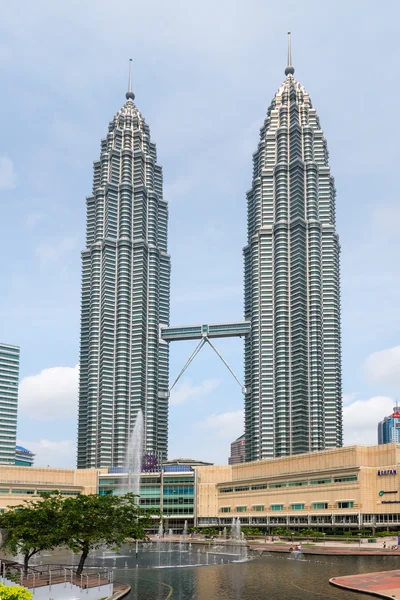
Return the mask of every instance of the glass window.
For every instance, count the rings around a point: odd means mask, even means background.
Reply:
[[[275,504],[271,505],[271,510],[274,511],[283,511],[284,509],[284,505],[282,504]]]
[[[294,504],[291,504],[291,509],[294,510],[304,510],[305,505],[303,504],[305,503],[298,503]]]
[[[269,488],[272,489],[280,488],[284,488],[286,487],[286,483],[284,482],[282,483],[273,483],[269,484]]]
[[[239,512],[246,512],[247,508],[246,506],[236,506],[236,511]]]
[[[251,486],[251,490],[260,490],[267,489],[267,484],[259,484]]]
[[[263,512],[264,510],[264,505],[254,505],[253,507],[253,511],[258,512]]]
[[[326,502],[316,502],[314,503],[313,504],[313,509],[318,510],[323,509],[327,509],[328,507],[328,503]]]
[[[225,513],[230,513],[231,509],[231,507],[221,507],[220,510],[220,512]]]
[[[287,484],[291,487],[305,486],[308,485],[308,481],[306,480],[300,480],[296,481],[291,481]]]
[[[338,508],[343,508],[347,509],[350,508],[354,508],[354,501],[339,501],[337,502]]]
[[[235,486],[234,491],[237,492],[249,491],[249,486],[243,486],[241,487],[236,487]]]
[[[220,491],[220,493],[229,493],[233,492],[233,488],[221,488]]]
[[[332,480],[330,479],[320,479],[316,480],[310,480],[310,484],[313,485],[328,484],[332,483]]]
[[[335,477],[334,479],[334,483],[345,482],[351,482],[356,481],[358,480],[358,476],[355,474],[354,475]]]

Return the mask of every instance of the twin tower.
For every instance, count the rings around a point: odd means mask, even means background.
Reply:
[[[100,159],[94,163],[93,192],[87,199],[86,248],[83,252],[79,405],[78,468],[123,466],[127,442],[139,409],[143,411],[145,427],[145,451],[161,460],[167,459],[169,379],[169,342],[178,339],[200,339],[237,335],[245,337],[244,382],[246,457],[250,461],[342,446],[342,413],[339,256],[340,248],[335,226],[335,189],[329,166],[327,145],[315,110],[305,89],[294,77],[289,45],[288,64],[283,82],[272,101],[261,129],[259,143],[254,156],[252,187],[247,194],[248,216],[247,244],[244,249],[245,279],[244,322],[196,326],[169,327],[170,263],[167,247],[168,205],[163,196],[162,167],[157,163],[156,144],[151,141],[149,128],[135,104],[130,84],[125,104],[110,123],[106,137],[101,143]]]

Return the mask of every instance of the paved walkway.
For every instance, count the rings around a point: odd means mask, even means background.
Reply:
[[[393,550],[374,547],[361,546],[351,547],[343,545],[331,546],[308,546],[302,545],[301,550],[302,554],[327,555],[350,555],[357,556],[361,555],[376,556],[400,556],[400,550]],[[251,550],[256,550],[260,552],[266,551],[264,552],[290,553],[290,545],[268,543],[266,544],[251,544],[247,546]]]
[[[130,593],[132,587],[128,584],[115,582],[113,588],[113,595],[106,599],[107,600],[118,600],[126,596]]]
[[[400,600],[400,569],[393,571],[381,572],[339,577],[332,578],[329,583],[335,586],[380,597]]]

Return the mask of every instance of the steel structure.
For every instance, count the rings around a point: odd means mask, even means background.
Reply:
[[[258,147],[253,156],[253,184],[247,195],[248,207],[248,242],[244,250],[245,276],[245,319],[251,322],[251,334],[245,339],[245,419],[246,459],[250,461],[342,446],[342,406],[340,316],[339,242],[335,227],[335,189],[329,166],[327,146],[317,114],[305,89],[294,77],[289,36],[288,64],[285,71],[285,79],[274,97],[261,130]]]
[[[126,102],[110,123],[107,136],[101,143],[100,159],[94,163],[93,192],[87,199],[87,224],[86,247],[83,253],[79,406],[78,468],[123,466],[128,438],[140,408],[144,414],[145,452],[154,455],[160,460],[167,459],[168,425],[168,344],[159,338],[159,327],[169,323],[170,258],[167,252],[168,204],[163,198],[162,169],[157,162],[156,146],[150,137],[150,130],[134,101],[130,69],[129,86]]]

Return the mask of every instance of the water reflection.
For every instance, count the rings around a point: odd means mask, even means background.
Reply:
[[[152,600],[199,600],[259,600],[263,598],[270,600],[307,600],[328,598],[334,600],[365,600],[366,596],[331,587],[328,582],[331,577],[352,574],[397,569],[398,565],[397,557],[347,556],[303,556],[302,560],[294,560],[285,554],[273,554],[261,557],[256,556],[248,562],[216,562],[221,559],[228,560],[226,554],[208,554],[209,567],[205,563],[208,550],[213,551],[207,545],[200,548],[186,546],[180,557],[176,549],[168,553],[168,542],[162,555],[168,563],[168,568],[155,568],[151,557],[158,559],[158,552],[139,553],[137,561],[134,547],[123,547],[118,556],[110,551],[100,551],[89,561],[112,568],[115,565],[114,576],[115,580],[128,583],[133,587],[129,599]],[[46,557],[46,562],[71,562],[71,554],[58,552],[51,557]],[[179,568],[178,560],[187,561],[188,565],[198,560],[203,561],[201,566]],[[217,556],[215,565],[213,556]],[[79,558],[75,555],[74,562]]]
[[[258,558],[246,563],[235,563],[197,568],[157,570],[115,571],[115,579],[130,583],[132,587],[131,600],[137,597],[141,600],[165,600],[171,587],[173,591],[170,600],[257,600],[264,598],[271,600],[307,600],[328,598],[334,600],[365,600],[366,596],[332,587],[327,582],[333,576],[393,569],[398,567],[395,557],[349,557],[326,556],[305,558],[301,561],[288,559],[286,555],[272,555]]]

